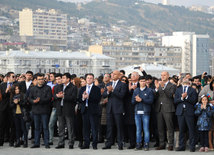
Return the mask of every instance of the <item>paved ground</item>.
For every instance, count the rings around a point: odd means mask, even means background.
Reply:
[[[77,141],[75,144],[75,146],[73,150],[69,150],[67,145],[64,149],[57,150],[53,147],[55,147],[57,143],[57,139],[54,140],[55,145],[50,148],[51,149],[45,149],[44,146],[39,147],[41,148],[33,149],[29,148],[25,148],[19,147],[21,148],[15,148],[9,147],[8,143],[6,143],[5,142],[4,147],[0,147],[0,155],[67,155],[71,154],[76,155],[133,155],[141,155],[145,153],[145,154],[154,155],[179,155],[180,154],[185,155],[192,154],[201,155],[205,153],[198,152],[198,148],[195,153],[192,153],[188,150],[184,152],[168,151],[167,150],[161,151],[157,151],[153,148],[150,148],[150,151],[146,152],[142,150],[141,151],[129,150],[128,151],[126,147],[124,147],[124,150],[120,151],[118,150],[116,146],[112,147],[112,149],[108,150],[102,150],[102,148],[104,144],[99,144],[98,146],[98,150],[94,150],[91,148],[86,150],[82,150],[77,147],[78,143]],[[209,152],[205,154],[212,154],[214,153],[213,151],[212,151]]]

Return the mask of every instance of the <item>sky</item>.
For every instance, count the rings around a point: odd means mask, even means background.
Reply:
[[[210,6],[214,6],[214,0],[169,0],[169,3],[173,5],[178,5],[189,6],[196,5],[203,6],[205,5]],[[157,3],[161,3],[163,1],[161,0],[143,0],[147,2]]]

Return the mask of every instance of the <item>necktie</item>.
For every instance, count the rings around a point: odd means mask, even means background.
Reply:
[[[184,89],[183,91],[185,94],[187,86],[184,86]]]
[[[90,92],[90,85],[88,85],[87,95],[88,94],[89,96]],[[88,107],[88,99],[86,99],[86,107]]]
[[[116,83],[117,82],[113,81],[113,87],[112,85],[113,89],[114,89],[116,85]]]

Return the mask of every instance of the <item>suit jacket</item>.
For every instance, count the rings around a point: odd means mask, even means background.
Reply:
[[[184,106],[185,104],[185,108],[187,112],[186,114],[190,116],[194,116],[194,105],[196,104],[197,100],[197,93],[195,89],[191,87],[188,87],[187,94],[188,97],[182,100],[181,98],[183,93],[183,86],[181,86],[177,88],[175,93],[174,102],[177,105],[176,110],[176,115],[178,115],[178,116],[183,114]]]
[[[71,83],[65,88],[64,93],[63,106],[61,106],[61,104],[62,98],[59,98],[55,95],[57,94],[62,91],[63,91],[63,84],[59,85],[56,86],[54,90],[54,102],[56,102],[56,105],[57,115],[60,116],[74,117],[75,112],[75,108],[77,96],[77,87]]]
[[[106,106],[107,115],[108,114],[112,113],[115,114],[120,114],[124,113],[124,100],[123,100],[126,94],[127,88],[126,89],[126,84],[125,84],[120,81],[119,80],[113,91],[108,94],[106,89],[103,94],[104,99],[105,98],[108,97],[108,102]],[[111,82],[106,86],[112,85],[112,82]]]
[[[9,93],[5,93],[5,92],[7,88],[7,83],[2,83],[0,86],[0,91],[2,95],[2,100],[0,102],[0,112],[2,112],[6,110],[7,110],[8,107],[9,109],[10,101],[10,93],[8,92]]]
[[[176,85],[171,84],[173,83],[168,82],[168,83],[165,88],[166,89],[162,89],[161,85],[156,93],[155,91],[156,98],[155,111],[158,112],[162,111],[163,112],[175,112],[174,98],[174,94],[176,90]]]
[[[99,110],[99,106],[101,98],[101,92],[99,87],[98,87],[93,84],[93,85],[90,91],[88,102],[88,112],[91,114],[100,114]],[[81,105],[81,113],[84,114],[86,109],[86,100],[83,101],[82,99],[82,95],[86,90],[86,86],[85,86],[81,88],[79,92],[79,102]]]

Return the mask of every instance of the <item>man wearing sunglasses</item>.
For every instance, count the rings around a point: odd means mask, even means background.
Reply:
[[[14,145],[15,135],[15,126],[14,124],[12,112],[11,113],[9,105],[10,101],[10,91],[12,86],[15,82],[15,74],[12,72],[8,72],[6,75],[8,80],[7,81],[7,82],[1,84],[0,87],[0,91],[2,94],[2,99],[0,103],[0,146],[3,146],[4,142],[4,135],[6,134],[9,139],[9,145],[12,146]],[[9,120],[7,119],[8,117],[9,119]],[[5,132],[6,130],[7,132],[7,133]]]

